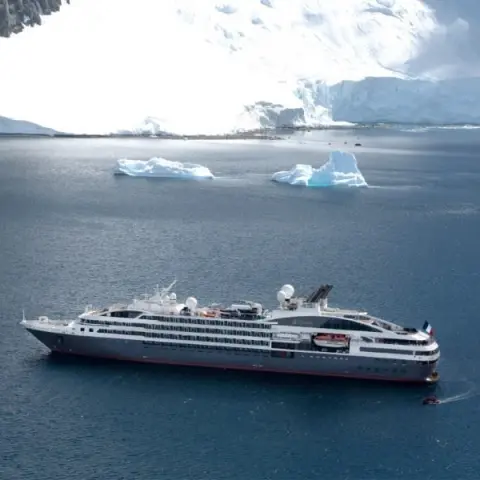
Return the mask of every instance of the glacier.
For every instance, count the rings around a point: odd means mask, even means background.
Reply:
[[[396,123],[430,125],[465,124],[480,124],[480,78],[447,79],[440,81],[436,81],[390,78],[367,78],[358,82],[345,81],[332,88],[332,113],[334,119],[346,121],[353,123]]]
[[[350,187],[369,187],[358,166],[355,154],[337,150],[330,153],[328,161],[318,169],[316,169],[310,165],[298,164],[288,171],[281,171],[277,172],[272,175],[272,181],[280,183],[284,183],[297,186],[318,187],[335,187],[339,186]]]
[[[176,179],[213,179],[215,178],[211,171],[206,167],[201,165],[168,160],[161,157],[154,157],[146,161],[126,159],[118,159],[114,173],[118,175],[125,175],[135,177],[150,177]]]
[[[429,0],[224,0],[136,0],[134,9],[128,0],[73,0],[54,15],[43,17],[41,26],[25,28],[22,32],[0,40],[0,67],[5,74],[0,76],[0,116],[40,125],[53,131],[71,134],[140,134],[215,135],[281,127],[330,126],[364,123],[425,123],[434,125],[480,123],[480,59],[474,44],[475,12],[463,15],[460,8],[448,18],[441,17],[442,7]],[[21,134],[26,124],[12,121],[7,128]],[[467,0],[455,0],[454,5],[461,5]]]

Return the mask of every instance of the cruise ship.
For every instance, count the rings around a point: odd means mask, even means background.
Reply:
[[[328,307],[328,295],[334,286],[328,284],[322,285],[306,296],[294,296],[295,290],[291,285],[284,285],[277,293],[278,304],[271,310],[265,310],[259,302],[244,301],[225,306],[218,305],[200,306],[194,296],[186,298],[185,303],[177,302],[177,295],[172,291],[175,281],[166,288],[157,288],[153,295],[145,295],[126,304],[115,304],[99,309],[89,306],[74,320],[53,320],[43,315],[34,320],[22,319],[21,324],[54,353],[142,362],[248,370],[424,383],[436,382],[439,378],[437,369],[440,353],[429,322],[425,322],[421,329],[407,327],[370,315],[366,311]]]

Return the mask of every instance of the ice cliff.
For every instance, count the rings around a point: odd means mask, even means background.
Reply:
[[[389,78],[367,78],[359,82],[345,81],[331,88],[331,108],[333,120],[357,123],[379,123],[383,122],[394,123],[427,124],[439,125],[452,124],[480,124],[480,78],[447,79],[434,81],[409,79]]]
[[[215,134],[284,126],[329,125],[343,122],[362,123],[480,123],[480,56],[475,32],[480,31],[480,3],[472,4],[467,16],[462,8],[467,0],[446,0],[441,5],[431,0],[225,0],[136,0],[134,9],[128,0],[73,0],[57,13],[41,17],[43,24],[0,40],[0,68],[3,73],[0,77],[0,115],[35,123],[61,132],[81,134],[139,133]],[[60,5],[60,0],[0,0],[0,23],[5,34],[37,21],[25,9],[37,4],[36,12],[49,13]],[[22,130],[23,124],[12,124],[8,128]]]

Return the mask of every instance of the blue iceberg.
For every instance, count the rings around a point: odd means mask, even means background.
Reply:
[[[154,157],[147,161],[137,160],[121,159],[117,160],[117,164],[115,174],[137,177],[172,178],[179,179],[211,179],[215,178],[211,171],[207,167],[197,164],[172,161],[159,157]]]
[[[272,180],[276,182],[311,187],[328,187],[337,186],[360,187],[369,187],[358,167],[355,155],[351,153],[340,151],[332,151],[329,156],[329,160],[317,170],[310,165],[300,164],[295,165],[291,170],[285,171],[280,171],[273,174]]]

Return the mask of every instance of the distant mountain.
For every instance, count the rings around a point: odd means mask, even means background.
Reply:
[[[19,33],[27,26],[42,25],[41,15],[49,15],[59,10],[63,0],[0,0],[0,37],[8,37],[12,34]],[[71,0],[65,0],[68,4]]]
[[[15,120],[0,116],[0,135],[3,134],[13,135],[17,134],[34,135],[54,135],[57,131],[47,128],[45,128],[32,122]]]
[[[75,0],[55,14],[42,17],[42,27],[29,28],[7,39],[0,37],[0,114],[6,117],[20,118],[61,131],[77,134],[109,134],[113,133],[211,135],[288,126],[328,126],[352,123],[378,123],[447,124],[480,123],[480,62],[479,37],[480,0],[281,0]],[[0,5],[9,6],[8,32],[38,21],[40,13],[51,13],[62,3],[57,0],[0,0]],[[34,6],[35,13],[25,13]]]

